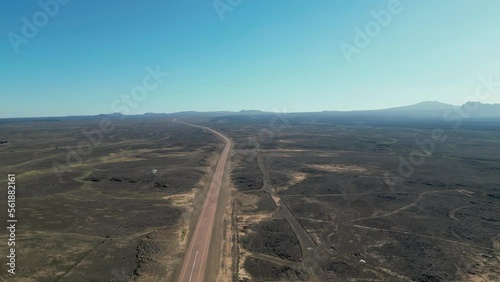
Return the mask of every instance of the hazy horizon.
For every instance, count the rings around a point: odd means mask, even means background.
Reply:
[[[354,110],[331,110],[327,109],[318,111],[298,111],[294,112],[284,111],[268,111],[257,109],[226,110],[203,111],[189,110],[182,111],[176,112],[151,112],[133,113],[127,114],[132,116],[135,115],[158,114],[174,114],[186,112],[208,113],[213,112],[227,112],[236,113],[248,111],[249,112],[254,111],[266,113],[277,113],[281,114],[300,113],[306,113],[335,112],[348,112],[377,111],[381,111],[399,108],[404,107],[409,107],[429,103],[441,104],[447,106],[459,107],[465,104],[453,104],[443,103],[439,101],[422,101],[415,104],[407,105],[402,105],[393,107],[372,109],[360,110],[352,109]],[[0,119],[33,118],[56,118],[61,117],[84,116],[92,116],[105,115],[122,114],[118,112],[110,112],[108,113],[86,114],[72,114],[68,115],[40,116],[28,116],[8,117],[4,117],[0,116]],[[487,105],[500,105],[500,103],[483,103],[479,102],[480,104]],[[466,103],[474,102],[478,102],[476,101],[469,101]]]

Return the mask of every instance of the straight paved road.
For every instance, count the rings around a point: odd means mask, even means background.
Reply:
[[[209,128],[181,122],[180,123],[201,128],[208,130],[215,134],[224,140],[226,144],[217,164],[211,183],[195,229],[190,241],[188,248],[183,261],[178,281],[185,282],[193,282],[204,281],[206,271],[207,261],[213,229],[221,185],[225,168],[232,143],[227,137],[220,133]]]

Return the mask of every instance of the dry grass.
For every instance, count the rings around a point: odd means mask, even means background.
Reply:
[[[310,165],[311,168],[332,172],[357,172],[364,173],[368,171],[367,169],[359,166],[347,164],[335,164],[331,165]]]
[[[292,178],[285,187],[277,187],[276,189],[277,193],[284,191],[285,191],[291,186],[299,183],[305,180],[308,176],[308,174],[301,172],[293,172],[291,176]]]

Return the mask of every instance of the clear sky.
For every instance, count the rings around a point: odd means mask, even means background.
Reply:
[[[108,0],[71,0],[67,4],[49,7],[55,12],[48,15],[36,1],[3,1],[0,5],[0,117],[49,116],[110,113],[117,109],[123,96],[143,85],[148,66],[170,73],[161,83],[147,91],[147,97],[130,108],[131,115],[149,112],[205,111],[253,109],[290,112],[305,111],[374,109],[411,104],[429,100],[458,104],[473,93],[480,76],[492,75],[500,82],[500,0],[417,0],[402,1],[397,13],[389,12],[391,19],[378,23],[380,30],[373,33],[368,44],[355,45],[356,28],[364,30],[374,18],[371,12],[388,11],[389,0],[372,1],[346,0],[243,0],[238,6],[237,0],[217,0],[215,9],[213,0]],[[343,42],[359,49],[347,61],[340,46]],[[500,90],[487,102],[500,104]],[[36,33],[26,27],[23,17],[37,28]]]

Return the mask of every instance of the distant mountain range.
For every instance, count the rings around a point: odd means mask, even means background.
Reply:
[[[500,119],[500,104],[484,104],[477,102],[468,102],[461,106],[457,106],[434,101],[427,101],[413,105],[376,110],[348,111],[334,111],[312,112],[286,113],[286,115],[295,116],[306,116],[328,118],[328,117],[361,119],[372,118],[392,120],[397,119],[425,120],[453,118],[458,116],[467,119]],[[274,115],[275,113],[256,110],[243,110],[238,112],[224,111],[205,112],[189,111],[173,113],[147,113],[137,116],[152,117],[159,117],[163,116],[174,117],[192,117],[196,116],[201,117],[242,116]],[[104,114],[93,116],[97,118],[107,117],[112,118],[121,118],[124,116],[118,112],[111,114]],[[50,121],[59,119],[63,117],[46,117],[44,118],[29,118],[35,120],[39,120]],[[69,116],[63,118],[74,119],[86,118],[89,116]],[[6,120],[18,120],[17,119],[3,119]]]
[[[500,118],[500,104],[484,104],[477,102],[469,102],[461,106],[452,105],[434,101],[428,101],[406,106],[375,110],[347,111],[334,111],[310,112],[288,113],[292,115],[319,115],[345,117],[366,117],[370,116],[377,117],[398,117],[407,118],[430,119],[441,119],[445,116],[459,115],[463,118],[483,118],[488,119],[493,118],[495,119]],[[210,116],[225,116],[229,115],[236,116],[249,116],[275,114],[274,113],[255,110],[244,110],[237,112],[224,111],[210,112],[198,112],[194,111],[174,113],[168,115],[183,116],[193,116],[197,115]]]
[[[385,117],[395,117],[419,119],[436,119],[451,118],[455,116],[460,116],[461,118],[480,119],[500,119],[500,104],[484,104],[477,102],[468,102],[461,106],[457,106],[434,101],[426,101],[413,105],[377,110],[355,111],[326,111],[323,113],[329,113],[335,116],[362,116]]]

